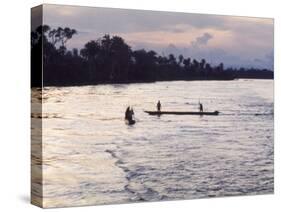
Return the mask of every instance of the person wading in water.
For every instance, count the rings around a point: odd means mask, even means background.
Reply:
[[[160,99],[157,104],[157,111],[160,112],[161,112],[161,106]]]
[[[134,124],[135,124],[135,120],[133,120],[133,118],[134,112],[132,108],[129,107],[131,106],[127,107],[125,114],[125,120],[129,121],[128,122],[128,124],[131,124],[129,125]]]
[[[202,103],[199,102],[199,108],[200,112],[203,112],[203,107]]]

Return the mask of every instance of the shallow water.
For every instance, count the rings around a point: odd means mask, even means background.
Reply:
[[[69,87],[46,87],[43,92],[43,194],[45,207],[54,207],[96,204],[121,203],[140,201],[151,201],[198,198],[222,196],[272,193],[274,188],[273,177],[273,80],[237,80],[235,81],[182,81],[119,85],[108,85]],[[184,116],[164,115],[160,117],[147,115],[143,110],[155,110],[156,101],[161,100],[163,110],[188,111],[198,111],[198,100],[203,103],[205,112],[218,110],[222,113],[218,116]],[[137,122],[134,126],[127,126],[124,122],[124,113],[127,105],[133,105]],[[34,119],[41,118],[33,115]]]

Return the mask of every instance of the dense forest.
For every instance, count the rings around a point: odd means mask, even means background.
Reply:
[[[120,36],[111,36],[107,34],[101,38],[87,42],[81,50],[76,49],[68,50],[66,47],[67,42],[78,33],[75,29],[65,28],[60,27],[53,29],[46,25],[44,25],[31,32],[31,86],[36,87],[41,86],[42,80],[42,66],[43,68],[43,80],[44,86],[57,86],[86,85],[106,83],[123,83],[148,82],[178,80],[232,80],[238,78],[250,78],[273,79],[273,72],[265,69],[247,69],[243,68],[237,69],[229,68],[225,68],[222,62],[217,66],[212,66],[204,59],[199,60],[188,58],[184,58],[181,54],[177,57],[172,54],[165,56],[161,56],[152,50],[148,51],[143,49],[137,50],[133,50]]]

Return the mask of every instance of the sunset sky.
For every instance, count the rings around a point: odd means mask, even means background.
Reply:
[[[101,8],[70,6],[48,5],[44,5],[43,14],[43,22],[53,28],[60,26],[73,28],[77,30],[78,34],[73,37],[67,44],[67,49],[76,48],[81,49],[86,42],[99,38],[106,34],[121,36],[131,46],[133,50],[143,48],[147,50],[154,50],[160,55],[167,55],[170,53],[198,59],[204,58],[212,64],[217,64],[222,61],[226,66],[241,67],[253,67],[273,69],[273,53],[274,45],[273,40],[274,28],[273,19],[265,18],[256,18],[197,14],[135,10]]]

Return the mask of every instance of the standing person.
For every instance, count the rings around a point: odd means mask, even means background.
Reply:
[[[161,110],[161,106],[160,99],[157,104],[157,111],[160,112]]]
[[[133,118],[134,113],[133,108],[129,106],[130,107],[127,107],[125,114],[125,119],[127,124],[130,125],[134,125],[136,122]]]
[[[130,106],[128,106],[125,113],[125,119],[128,120],[130,119],[131,115],[131,113]]]
[[[202,103],[199,102],[199,108],[200,112],[203,112],[203,107]]]

